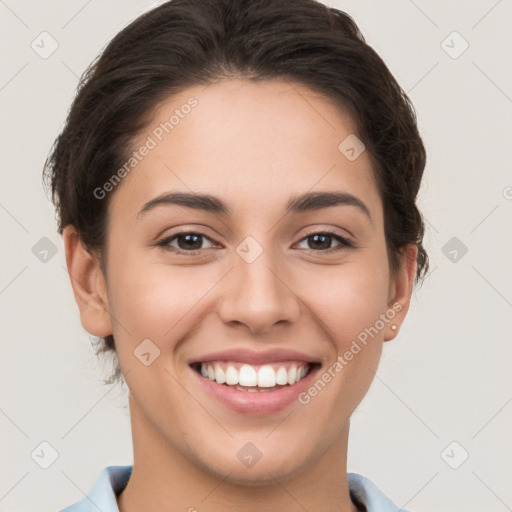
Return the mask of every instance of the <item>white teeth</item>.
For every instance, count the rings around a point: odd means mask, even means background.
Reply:
[[[274,390],[274,388],[263,388],[259,389],[256,387],[243,387],[237,386],[234,388],[240,391],[255,393],[253,392],[265,392]]]
[[[239,373],[239,384],[242,386],[257,386],[257,374],[254,368],[249,365],[245,364],[240,367]]]
[[[284,385],[288,384],[288,372],[287,372],[285,367],[281,366],[283,367],[280,367],[276,374],[276,384],[280,385]]]
[[[235,388],[240,391],[253,392],[257,392],[259,391],[255,388],[245,388],[238,386],[235,387]]]
[[[274,371],[272,367],[268,365],[264,365],[258,370],[257,379],[257,386],[262,387],[268,388],[276,386],[276,376]]]
[[[239,382],[239,374],[237,370],[232,366],[228,366],[226,371],[225,374],[226,384],[231,385],[237,385]]]
[[[200,370],[202,376],[221,384],[226,384],[230,386],[234,386],[241,390],[250,392],[257,391],[270,391],[278,386],[288,385],[292,385],[304,378],[307,373],[307,365],[295,363],[290,365],[288,371],[285,366],[281,366],[276,370],[277,367],[268,364],[261,366],[257,369],[248,364],[243,364],[239,370],[232,364],[226,363],[213,362],[211,363],[202,363]],[[241,386],[250,387],[258,387],[263,389],[249,389],[241,388]]]
[[[295,366],[291,366],[289,370],[288,371],[288,384],[291,385],[295,383],[296,381],[297,372],[297,368]]]
[[[215,367],[215,379],[213,379],[217,381],[217,383],[222,384],[226,382],[226,378],[224,370],[221,368],[219,364],[216,364]]]

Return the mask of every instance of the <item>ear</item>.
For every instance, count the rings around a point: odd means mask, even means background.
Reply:
[[[99,259],[95,256],[90,254],[84,247],[75,228],[67,225],[63,233],[67,267],[74,295],[79,308],[82,326],[91,334],[98,337],[102,337],[112,334],[112,326],[109,311],[105,280],[101,268]]]
[[[390,320],[387,324],[384,336],[384,341],[390,341],[396,337],[408,311],[417,270],[417,263],[418,249],[415,244],[408,244],[401,250],[400,261],[400,267],[395,276],[392,276],[388,299],[388,311],[387,315]],[[391,326],[396,326],[395,330]]]

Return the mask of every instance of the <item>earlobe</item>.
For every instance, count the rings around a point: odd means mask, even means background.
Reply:
[[[95,256],[90,254],[83,245],[77,232],[73,226],[67,226],[63,233],[67,267],[76,301],[80,311],[81,324],[91,334],[98,337],[103,337],[113,333],[105,282],[99,259]]]
[[[417,270],[417,261],[418,249],[415,244],[407,244],[402,250],[400,267],[393,279],[392,285],[390,288],[390,296],[388,302],[388,316],[390,320],[386,327],[384,335],[384,341],[392,341],[397,335],[408,311]]]

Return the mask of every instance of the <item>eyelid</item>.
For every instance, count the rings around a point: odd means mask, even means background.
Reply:
[[[338,249],[349,248],[356,248],[355,242],[348,237],[340,233],[334,229],[323,229],[313,228],[313,229],[305,233],[300,239],[298,243],[302,242],[305,239],[313,235],[326,235],[336,239],[341,243],[341,247]],[[335,247],[330,249],[322,250],[318,250],[308,249],[309,252],[320,253],[318,254],[335,252],[339,250]]]
[[[310,236],[314,234],[328,234],[338,236],[345,239],[349,242],[349,238],[355,238],[353,234],[349,231],[345,229],[343,230],[340,228],[323,228],[314,227],[307,230],[301,239],[305,237]],[[345,231],[349,236],[341,232]]]
[[[211,242],[213,246],[218,246],[219,244],[209,236],[202,232],[197,229],[188,228],[190,229],[182,229],[174,233],[167,235],[162,238],[158,239],[154,245],[162,247],[165,250],[167,250],[176,254],[183,254],[194,255],[203,252],[207,248],[201,249],[188,251],[172,247],[170,244],[171,240],[172,240],[184,235],[191,234],[197,235]]]

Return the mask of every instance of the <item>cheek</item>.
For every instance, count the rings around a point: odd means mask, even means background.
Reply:
[[[387,299],[389,284],[389,272],[386,261],[381,260],[377,261],[373,258],[359,259],[355,257],[353,262],[338,267],[336,271],[323,271],[316,274],[314,280],[310,280],[303,290],[303,294],[307,299],[310,305],[315,308],[315,313],[326,324],[326,333],[331,336],[342,349],[346,343],[355,338],[366,328],[372,326],[387,307]]]
[[[110,301],[110,310],[119,325],[114,322],[114,332],[123,343],[118,348],[123,351],[126,346],[136,345],[146,338],[153,340],[160,348],[164,350],[164,339],[166,344],[180,332],[191,317],[200,310],[206,295],[219,279],[217,273],[207,266],[175,266],[153,261],[145,255],[127,255],[128,250],[122,260],[114,255],[111,266],[113,270],[109,273]],[[116,258],[119,264],[114,266]]]

